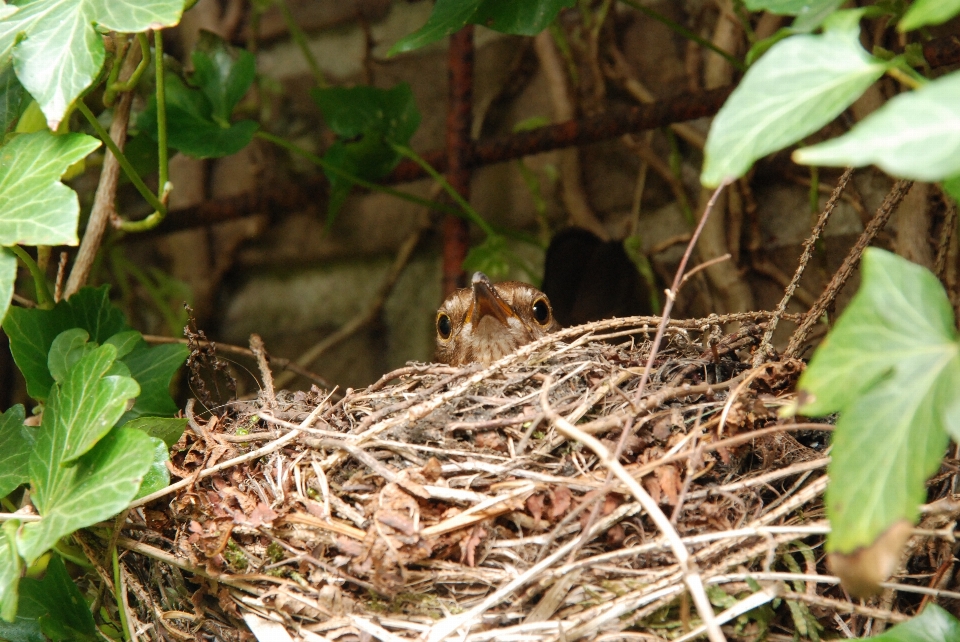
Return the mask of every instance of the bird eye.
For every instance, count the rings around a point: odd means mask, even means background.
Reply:
[[[436,322],[436,326],[439,337],[444,340],[450,339],[452,329],[450,317],[444,313],[439,313]]]
[[[550,309],[548,304],[545,299],[539,298],[534,303],[532,307],[533,316],[540,325],[545,325],[550,319]]]

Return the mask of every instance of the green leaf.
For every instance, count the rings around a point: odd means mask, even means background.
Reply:
[[[215,34],[204,30],[192,55],[194,70],[189,83],[200,89],[212,106],[211,117],[222,126],[229,126],[233,110],[247,92],[255,77],[255,56],[248,51],[230,46],[221,38]]]
[[[907,621],[898,624],[880,635],[864,638],[865,642],[869,641],[876,642],[960,642],[960,621],[941,607],[931,602],[924,609],[920,614]]]
[[[48,369],[56,382],[62,382],[70,368],[84,356],[97,348],[96,344],[89,344],[89,333],[81,328],[74,328],[60,333],[52,342],[48,356]]]
[[[17,270],[17,258],[9,248],[0,248],[0,320],[5,315],[11,301],[15,285]]]
[[[701,182],[707,186],[715,186],[727,179],[742,176],[757,159],[792,144],[827,124],[862,94],[886,70],[886,63],[869,55],[860,45],[857,29],[832,29],[821,35],[797,35],[779,41],[749,69],[741,82],[721,109],[711,126],[705,149],[705,159]]]
[[[175,25],[179,20],[183,9],[183,0],[74,0],[70,2],[59,0],[26,0],[15,6],[0,4],[0,59],[4,59],[12,52],[17,75],[23,85],[40,104],[51,130],[56,130],[71,103],[86,89],[99,74],[105,58],[103,39],[97,28],[125,33],[141,32],[152,28]]]
[[[130,374],[140,386],[140,394],[133,408],[122,416],[119,423],[123,426],[127,421],[143,416],[168,416],[173,414],[179,409],[171,396],[169,390],[172,377],[183,364],[189,354],[189,348],[182,344],[166,344],[150,347],[141,339],[136,349],[121,360],[129,369]]]
[[[12,491],[29,480],[28,467],[29,456],[34,444],[34,437],[23,424],[25,416],[24,406],[18,404],[10,408],[0,416],[0,498],[5,497]]]
[[[25,616],[38,619],[42,632],[51,640],[99,640],[94,620],[82,594],[67,572],[62,559],[58,556],[52,556],[44,578],[40,581],[25,577],[20,583],[20,591],[21,595],[19,616]]]
[[[930,271],[883,250],[869,247],[863,255],[862,286],[815,354],[797,386],[813,397],[799,412],[810,416],[841,412],[834,433],[826,502],[832,529],[827,545],[828,551],[847,554],[870,544],[893,523],[900,520],[917,521],[919,506],[926,498],[925,480],[937,470],[948,440],[947,429],[952,426],[960,438],[960,419],[954,393],[960,386],[960,350],[951,306],[940,283]]]
[[[16,615],[18,602],[18,586],[22,565],[22,561],[17,552],[15,541],[16,532],[20,524],[20,520],[12,519],[4,522],[0,531],[0,638],[4,637],[3,626],[4,622],[13,622]]]
[[[787,15],[796,16],[796,19],[789,29],[794,33],[809,33],[821,25],[827,17],[833,13],[843,4],[844,0],[747,0],[743,3],[749,11],[766,11],[779,15]]]
[[[54,135],[46,130],[34,133],[18,135],[0,149],[0,245],[74,245],[78,243],[77,230],[79,207],[77,194],[58,180],[73,163],[81,160],[101,145],[97,139],[83,134]]]
[[[60,466],[55,454],[45,451],[45,455],[55,457],[53,466],[45,466],[35,458],[31,458],[31,470],[38,469],[38,477],[31,476],[35,488],[48,486],[42,511],[43,519],[24,525],[18,544],[20,554],[30,563],[52,546],[60,537],[113,516],[126,507],[135,496],[145,475],[152,465],[154,445],[150,437],[138,430],[121,427],[111,431],[73,466]]]
[[[244,120],[231,124],[220,124],[213,119],[213,105],[201,90],[189,88],[176,74],[168,71],[165,75],[167,106],[168,145],[188,155],[198,158],[215,158],[237,153],[250,142],[259,125],[252,120]],[[147,107],[137,120],[141,130],[156,142],[158,138],[156,102],[153,96]]]
[[[27,95],[16,76],[11,60],[0,71],[0,133],[7,133],[21,115],[27,104]]]
[[[955,204],[960,203],[960,174],[946,179],[941,182],[941,184],[945,192],[953,199]]]
[[[408,84],[402,83],[388,90],[365,86],[358,86],[351,88],[335,87],[311,90],[311,95],[319,107],[329,127],[338,135],[338,139],[326,152],[324,159],[351,174],[370,180],[376,180],[388,174],[402,158],[392,145],[406,146],[419,125],[421,117]],[[326,173],[332,187],[328,214],[328,224],[333,219],[352,188],[352,183],[332,173]]]
[[[841,4],[834,0],[745,0],[744,5],[750,12],[763,11],[767,11],[779,15],[790,15],[794,16],[807,14],[823,10],[826,7]]]
[[[960,72],[954,72],[926,84],[917,90],[896,96],[840,137],[794,151],[793,157],[796,162],[806,164],[848,166],[875,164],[885,171],[896,176],[930,182],[957,176],[960,172]]]
[[[184,418],[141,417],[130,421],[125,426],[131,428],[135,428],[144,432],[152,437],[158,438],[164,442],[167,448],[171,448],[178,442],[184,431],[188,420]]]
[[[960,13],[960,0],[916,0],[909,8],[897,27],[900,32],[907,32],[925,26],[943,24]]]
[[[133,330],[120,332],[108,338],[103,344],[113,345],[117,350],[117,358],[121,359],[125,357],[135,349],[143,344],[143,337],[140,332]]]
[[[18,367],[26,380],[28,394],[34,399],[45,400],[54,381],[48,367],[48,354],[55,338],[62,332],[74,328],[82,328],[89,333],[91,341],[101,344],[117,333],[130,330],[125,321],[123,313],[109,302],[108,294],[109,286],[104,285],[98,288],[82,288],[67,300],[59,302],[50,310],[11,307],[1,325],[9,338],[11,352]]]
[[[37,452],[52,448],[56,448],[56,457],[62,465],[69,463],[88,452],[114,425],[123,413],[127,403],[139,394],[139,387],[133,378],[107,374],[116,361],[116,350],[113,346],[105,345],[88,351],[67,370],[63,379],[52,391],[45,413],[36,449]],[[32,458],[30,466],[32,482],[40,488],[34,490],[34,499],[39,508],[48,503],[52,496],[47,490],[58,478],[47,466],[46,460]]]
[[[434,42],[459,30],[468,23],[479,24],[501,32],[519,35],[536,35],[552,22],[562,8],[574,6],[574,0],[527,0],[523,2],[505,2],[501,0],[437,0],[432,13],[426,24],[418,30],[402,39],[391,48],[388,55],[417,49]]]
[[[144,497],[169,485],[170,481],[170,475],[166,463],[169,459],[169,454],[167,445],[159,438],[150,437],[153,448],[153,460],[143,479],[135,498],[136,499]]]
[[[474,24],[482,25],[499,32],[517,35],[535,36],[548,27],[562,9],[574,6],[576,0],[530,0],[523,2],[504,2],[500,0],[483,0],[470,20]]]
[[[463,269],[469,273],[479,271],[484,273],[494,280],[502,279],[509,274],[511,265],[508,255],[508,249],[506,241],[503,237],[490,235],[478,245],[470,249],[463,263]]]

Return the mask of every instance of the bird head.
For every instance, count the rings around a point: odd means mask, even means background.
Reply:
[[[488,364],[512,352],[519,347],[560,328],[546,295],[532,286],[521,282],[511,281],[494,284],[482,272],[476,272],[473,276],[470,288],[459,289],[450,295],[436,313],[436,360],[451,365],[463,365],[475,362]]]

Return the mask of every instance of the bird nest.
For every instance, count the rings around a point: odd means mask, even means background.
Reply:
[[[930,504],[900,567],[901,573],[874,602],[850,601],[824,567],[822,541],[828,529],[822,506],[830,426],[780,418],[779,409],[790,401],[803,362],[783,359],[752,368],[751,349],[761,340],[765,315],[739,315],[740,331],[724,337],[719,328],[728,318],[670,322],[647,379],[642,382],[657,319],[614,319],[554,333],[487,367],[407,366],[337,400],[331,392],[262,394],[257,404],[235,405],[226,416],[192,417],[169,466],[182,481],[128,514],[117,542],[126,610],[144,639],[197,640],[297,639],[310,641],[401,640],[533,641],[693,639],[712,630],[714,638],[788,640],[862,634],[880,622],[897,622],[916,612],[952,565],[951,523],[960,511],[946,500]],[[88,535],[81,540],[99,560],[108,542]],[[931,482],[931,495],[947,494],[949,472]]]

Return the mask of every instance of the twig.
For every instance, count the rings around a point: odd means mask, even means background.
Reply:
[[[840,178],[810,235],[804,243],[804,248],[792,280],[785,290],[784,295],[774,312],[774,316],[769,325],[754,356],[752,367],[757,368],[765,359],[768,351],[771,347],[772,338],[780,318],[785,311],[788,303],[794,294],[805,269],[813,253],[815,246],[853,173],[853,168],[847,168]]]
[[[115,214],[115,199],[121,168],[117,156],[108,148],[105,152],[99,181],[89,219],[73,267],[70,272],[63,294],[67,299],[86,283],[98,252],[107,223]],[[115,105],[109,136],[121,152],[125,145],[133,95],[133,91],[126,91],[121,94],[119,102]],[[133,73],[139,61],[141,51],[140,47],[130,47],[121,72],[125,80]]]
[[[276,409],[277,403],[274,386],[273,376],[269,366],[267,353],[262,338],[257,334],[251,334],[250,339],[250,348],[256,359],[263,383],[265,398],[265,404],[268,410],[272,411]]]
[[[68,252],[62,251],[60,254],[54,292],[54,301],[59,303],[63,298],[63,290],[68,262],[69,256]]]
[[[946,275],[946,267],[951,241],[957,230],[957,208],[951,196],[944,192],[941,185],[940,189],[942,199],[946,208],[946,212],[940,237],[938,244],[935,262],[935,273],[940,281],[944,282]]]
[[[811,329],[833,302],[847,280],[857,266],[864,250],[884,226],[913,185],[912,181],[898,180],[887,195],[874,216],[849,253],[815,304],[807,313],[803,321],[793,334],[783,356],[796,358]]]

